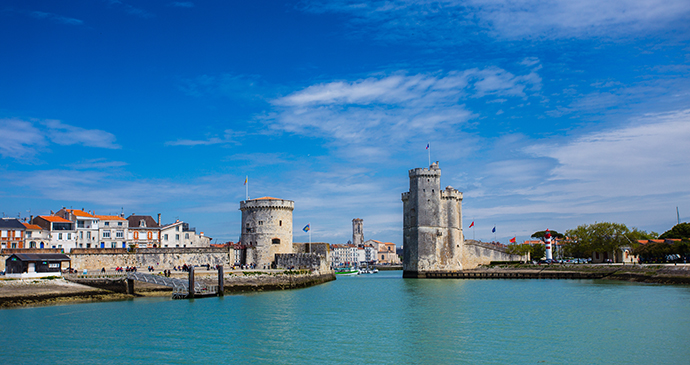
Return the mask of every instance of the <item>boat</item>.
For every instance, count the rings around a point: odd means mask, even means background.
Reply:
[[[344,268],[337,268],[335,269],[335,273],[336,275],[347,276],[359,275],[359,270],[355,268],[346,267]]]

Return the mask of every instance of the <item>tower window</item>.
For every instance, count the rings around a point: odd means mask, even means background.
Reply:
[[[272,244],[280,244],[280,239],[276,238],[272,239]]]
[[[282,226],[282,220],[279,221],[279,226]]]

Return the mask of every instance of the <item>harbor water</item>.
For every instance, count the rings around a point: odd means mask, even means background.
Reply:
[[[4,362],[11,364],[45,363],[68,364],[141,364],[164,363],[179,364],[250,363],[285,364],[690,364],[690,287],[656,285],[600,280],[514,280],[402,279],[400,271],[340,278],[336,281],[305,289],[232,295],[192,300],[172,300],[166,297],[137,299],[125,301],[0,310]]]

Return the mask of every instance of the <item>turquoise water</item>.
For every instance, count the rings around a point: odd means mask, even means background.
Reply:
[[[189,300],[171,300],[167,298],[142,298],[128,301],[0,310],[3,361],[7,363],[26,364],[34,362],[68,364],[232,363],[309,364],[537,364],[690,364],[690,287],[635,284],[615,281],[569,280],[424,280],[402,279],[400,271],[338,279],[334,282],[306,289]]]

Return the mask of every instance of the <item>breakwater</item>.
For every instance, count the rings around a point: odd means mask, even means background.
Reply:
[[[424,273],[424,278],[473,279],[598,279],[619,280],[637,282],[668,284],[690,284],[690,265],[606,265],[589,264],[565,265],[542,266],[530,265],[501,265],[482,267],[477,269],[458,272],[432,272]]]

